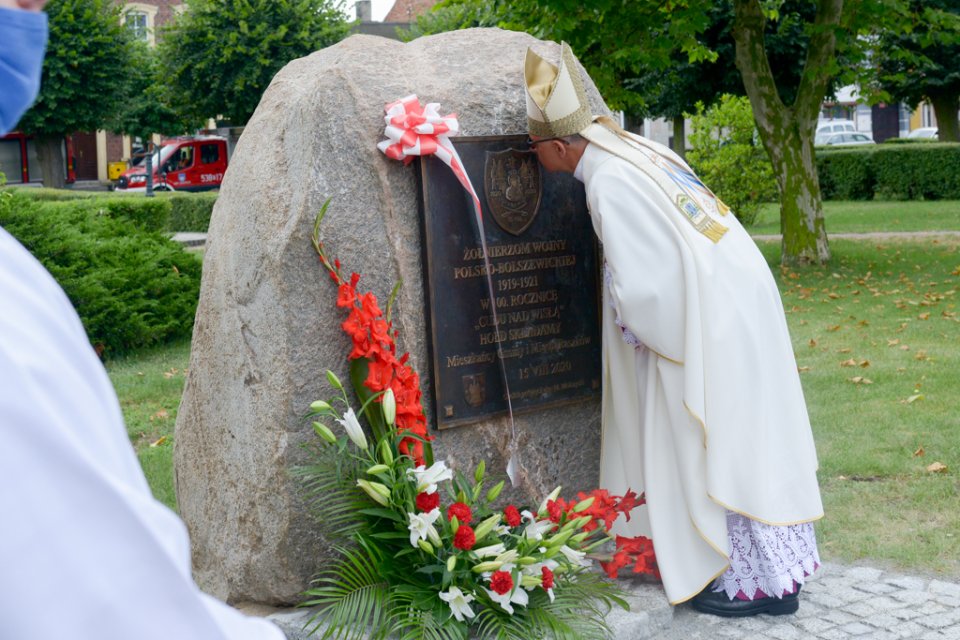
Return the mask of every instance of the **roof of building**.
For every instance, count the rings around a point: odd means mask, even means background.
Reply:
[[[383,20],[383,22],[390,23],[411,23],[418,17],[430,10],[440,0],[395,0],[394,4]]]

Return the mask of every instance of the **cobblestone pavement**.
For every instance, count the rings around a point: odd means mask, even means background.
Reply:
[[[688,605],[676,606],[670,625],[661,631],[654,630],[649,637],[667,640],[719,638],[787,640],[798,639],[839,640],[851,638],[867,640],[960,640],[960,582],[910,576],[874,568],[838,565],[826,563],[802,589],[800,608],[796,615],[774,616],[763,615],[741,619],[725,619],[696,612]]]
[[[698,613],[688,604],[670,607],[659,584],[633,583],[627,579],[620,584],[630,593],[631,611],[613,610],[607,618],[615,640],[705,640],[727,639],[748,640],[960,640],[960,582],[906,575],[874,568],[825,563],[803,588],[799,612],[793,615],[779,616],[761,615],[747,618],[733,619]],[[289,640],[306,640],[308,636],[303,629],[312,612],[308,610],[274,612],[267,616],[284,630]]]

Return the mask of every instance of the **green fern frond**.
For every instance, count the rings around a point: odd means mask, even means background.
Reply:
[[[355,487],[355,480],[358,476],[359,464],[353,457],[340,455],[335,446],[314,446],[306,447],[310,457],[309,463],[293,470],[294,475],[300,478],[304,499],[311,514],[321,526],[327,538],[348,539],[363,528],[366,520],[360,511],[372,505]]]
[[[337,565],[313,581],[316,586],[305,592],[313,597],[302,606],[319,606],[320,610],[305,625],[311,635],[322,630],[321,640],[332,638],[348,640],[364,640],[370,631],[376,632],[390,625],[387,618],[389,594],[389,586],[377,569],[381,556],[373,545],[358,536],[358,546],[352,549],[336,548],[341,555]]]

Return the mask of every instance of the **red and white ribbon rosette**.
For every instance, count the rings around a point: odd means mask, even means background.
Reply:
[[[415,93],[385,106],[385,135],[387,139],[378,143],[378,148],[389,158],[409,164],[415,156],[426,156],[433,155],[449,166],[472,200],[485,261],[488,289],[495,328],[499,327],[494,296],[480,201],[458,154],[449,138],[458,135],[460,131],[456,114],[441,116],[439,103],[428,103],[422,106]],[[506,471],[512,483],[516,484],[517,441],[510,396],[501,343],[497,340],[497,348],[507,401],[511,433],[508,462]]]
[[[481,205],[475,190],[464,168],[457,152],[449,138],[460,134],[459,125],[456,114],[441,116],[438,103],[429,103],[421,105],[417,95],[413,94],[386,105],[385,128],[384,134],[387,138],[376,145],[389,158],[403,161],[406,165],[416,156],[434,155],[450,167],[459,181],[471,196],[477,217],[482,219]]]

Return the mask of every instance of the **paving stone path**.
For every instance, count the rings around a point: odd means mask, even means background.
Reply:
[[[729,619],[698,613],[688,604],[670,607],[659,585],[623,583],[631,595],[631,612],[613,611],[607,619],[616,640],[703,640],[726,639],[749,640],[960,640],[960,581],[907,575],[865,566],[848,566],[826,562],[802,590],[800,610],[795,615],[781,616],[763,615],[740,619]],[[266,616],[283,628],[289,640],[305,640],[304,625],[311,615],[310,610],[279,611]]]

